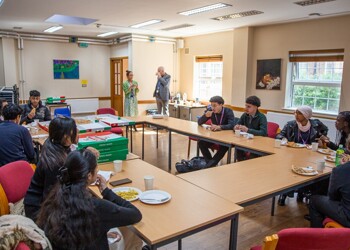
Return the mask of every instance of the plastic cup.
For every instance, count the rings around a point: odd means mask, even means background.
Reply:
[[[278,139],[276,139],[274,145],[275,148],[280,148],[281,146],[281,144],[282,140]]]
[[[154,178],[154,176],[149,175],[145,175],[147,176],[144,176],[145,188],[145,190],[153,190]]]
[[[114,172],[117,173],[122,171],[122,160],[115,160],[113,161],[114,167]]]
[[[313,142],[312,145],[312,151],[315,152],[318,150],[318,146],[319,146],[318,142]]]
[[[240,132],[242,131],[238,130],[235,130],[235,135],[236,137],[240,137]]]
[[[319,173],[323,173],[323,172],[325,168],[325,161],[324,160],[320,160],[318,161],[317,162],[317,170]]]

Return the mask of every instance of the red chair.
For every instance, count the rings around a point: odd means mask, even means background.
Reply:
[[[335,221],[330,218],[326,218],[323,222],[324,229],[325,228],[346,228],[340,224],[339,223]]]
[[[21,200],[25,195],[30,184],[34,171],[32,167],[28,162],[24,161],[17,161],[5,165],[0,168],[0,215],[9,214],[9,203],[15,203]]]
[[[97,110],[97,115],[104,114],[118,115],[118,112],[112,108],[101,108]],[[119,127],[112,127],[111,130],[112,133],[123,135],[123,130]]]
[[[267,127],[267,129],[268,137],[273,138],[275,138],[279,131],[279,125],[276,123],[272,122],[268,122]]]
[[[198,141],[198,139],[193,137],[189,137],[188,148],[188,152],[187,156],[188,160],[190,156],[191,144],[191,140],[194,141]],[[211,149],[212,151],[219,150],[220,145],[216,144],[213,144],[215,145],[212,145]],[[211,125],[212,124],[211,119],[208,119],[205,124],[207,125]]]
[[[30,247],[26,244],[24,242],[20,242],[17,246],[15,250],[30,250]]]
[[[282,230],[276,235],[266,237],[263,246],[256,246],[251,248],[251,250],[331,250],[341,250],[350,249],[350,228],[336,228],[332,229],[316,228],[291,228]]]

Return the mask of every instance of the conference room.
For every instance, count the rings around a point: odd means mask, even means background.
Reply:
[[[350,4],[349,0],[279,0],[179,1],[86,1],[0,0],[0,246],[6,249],[78,249],[311,249],[312,244],[320,249],[350,249],[350,207],[346,198],[350,143],[350,70],[349,42]],[[18,226],[22,238],[9,245],[7,238],[14,238]],[[34,228],[34,236],[26,233],[27,227]],[[340,206],[341,212],[333,212]]]

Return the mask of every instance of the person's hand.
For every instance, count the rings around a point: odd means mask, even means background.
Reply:
[[[108,238],[112,238],[114,241],[112,242],[119,242],[121,240],[122,236],[117,232],[109,231],[108,233],[107,231],[107,236]]]
[[[34,107],[28,115],[28,118],[31,119],[33,119],[34,115],[35,117],[36,110]]]
[[[248,132],[248,127],[241,125],[240,125],[239,129],[243,132]]]
[[[234,126],[233,130],[240,130],[240,125],[238,124]]]
[[[212,115],[213,111],[207,111],[205,114],[206,117],[210,118]]]
[[[90,151],[94,154],[97,159],[99,158],[100,154],[100,152],[96,149],[92,147],[87,147],[86,149]]]
[[[211,126],[211,131],[218,131],[222,130],[221,126],[213,124]]]
[[[102,176],[98,174],[97,177],[96,181],[96,185],[98,186],[100,192],[102,193],[107,187],[107,183],[106,179]]]

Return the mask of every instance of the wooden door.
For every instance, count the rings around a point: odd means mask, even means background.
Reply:
[[[122,84],[124,80],[123,58],[118,58],[116,59],[111,59],[110,62],[111,82],[111,107],[115,109],[118,113],[119,116],[123,116],[123,88]]]

